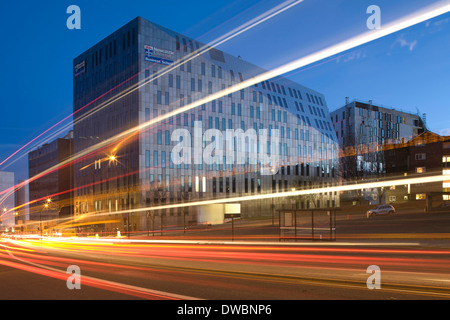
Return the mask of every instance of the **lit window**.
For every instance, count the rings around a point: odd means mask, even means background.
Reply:
[[[426,170],[426,168],[424,167],[417,167],[416,169],[416,173],[424,173]]]
[[[195,192],[199,192],[199,178],[197,175],[195,178]]]
[[[416,200],[425,200],[426,198],[426,194],[416,194]]]

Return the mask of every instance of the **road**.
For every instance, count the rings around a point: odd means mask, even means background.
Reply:
[[[109,239],[84,238],[64,239],[4,239],[0,244],[0,299],[29,300],[35,299],[54,300],[94,299],[111,300],[139,299],[164,300],[310,300],[338,299],[342,300],[415,299],[448,299],[450,295],[450,249],[447,231],[449,215],[404,214],[391,217],[379,217],[369,221],[361,219],[342,219],[336,242],[304,241],[279,242],[275,241],[249,241],[217,239],[171,239],[164,237]],[[69,289],[66,282],[72,274],[67,273],[68,266],[79,266],[81,289]],[[380,268],[380,289],[369,289],[366,282],[372,274],[366,271],[372,264]],[[241,223],[242,229],[248,229],[257,222]],[[229,230],[222,229],[225,235]]]

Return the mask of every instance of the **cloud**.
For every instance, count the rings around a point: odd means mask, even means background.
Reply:
[[[429,21],[426,21],[425,24],[427,28],[431,26],[441,27],[442,26],[450,21],[450,18],[445,18],[433,22]]]
[[[395,46],[400,45],[400,47],[408,47],[409,51],[412,52],[417,45],[418,44],[418,40],[408,41],[403,34],[393,43],[392,48],[397,47]]]
[[[336,63],[346,63],[351,61],[356,60],[362,59],[366,57],[366,53],[361,51],[354,51],[338,57],[336,59]]]

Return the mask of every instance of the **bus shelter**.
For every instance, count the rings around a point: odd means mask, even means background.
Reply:
[[[277,210],[279,214],[279,237],[280,241],[299,240],[309,240],[336,241],[336,212],[340,210],[340,208],[314,208],[312,209],[281,209]]]

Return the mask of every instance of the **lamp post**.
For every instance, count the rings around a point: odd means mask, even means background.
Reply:
[[[127,170],[126,178],[127,176],[127,202],[128,206],[127,223],[127,235],[129,239],[130,237],[130,215],[132,214],[131,210],[130,193],[130,175],[129,177],[130,169],[130,154],[128,154],[127,159],[126,172]]]
[[[43,210],[44,210],[48,211],[49,203],[52,201],[50,200],[52,199],[48,198],[45,203],[43,207],[40,212],[40,231],[41,241],[43,236],[42,219],[42,214]]]
[[[127,237],[130,238],[130,218],[131,212],[130,191],[130,176],[129,178],[130,170],[130,161],[129,154],[126,160],[127,162],[126,166],[127,188],[127,196],[128,210],[129,212],[123,215],[124,224],[126,224],[126,229]],[[109,161],[116,162],[117,162],[117,158],[114,154],[109,156]]]
[[[188,213],[188,209],[187,207],[183,207],[182,209],[183,213],[183,232],[185,235],[186,231],[186,216]],[[182,190],[181,195],[183,199],[183,202],[186,202],[187,199],[189,202],[189,193]]]

